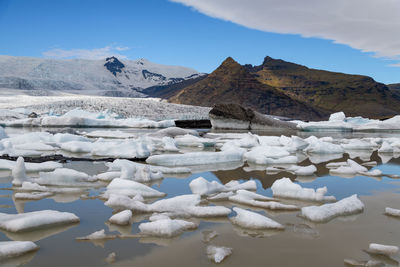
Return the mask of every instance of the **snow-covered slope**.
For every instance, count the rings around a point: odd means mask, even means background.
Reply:
[[[57,95],[61,93],[67,93],[97,95],[139,97],[144,96],[140,91],[151,86],[172,84],[187,79],[199,77],[202,74],[192,69],[178,66],[170,66],[153,63],[145,59],[133,60],[125,60],[121,61],[115,57],[111,57],[101,60],[93,60],[75,59],[61,60],[37,58],[5,56],[0,56],[0,87],[3,92],[18,90],[24,91],[25,93],[35,95]]]

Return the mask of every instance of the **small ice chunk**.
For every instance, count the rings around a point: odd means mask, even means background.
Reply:
[[[238,214],[235,216],[230,218],[231,222],[241,227],[245,228],[258,230],[269,229],[284,229],[285,227],[279,223],[267,217],[257,213],[236,207],[232,209]]]
[[[214,194],[226,190],[226,187],[216,181],[212,181],[210,182],[203,178],[204,177],[199,177],[189,182],[189,186],[193,194],[197,194],[201,196]]]
[[[36,244],[30,241],[1,241],[0,244],[0,260],[7,258],[15,257],[18,256],[34,251],[38,250],[39,248]]]
[[[101,173],[96,176],[99,180],[104,181],[110,181],[121,176],[121,172],[119,171],[111,171],[109,172]]]
[[[393,153],[394,149],[393,148],[388,141],[384,141],[381,146],[378,150],[379,153]]]
[[[316,165],[311,165],[307,166],[294,166],[291,168],[288,169],[292,171],[297,175],[302,176],[310,176],[314,174],[317,170],[318,169],[314,166]]]
[[[118,213],[117,213],[110,217],[109,221],[112,223],[120,225],[128,225],[132,217],[132,211],[130,210],[125,210]]]
[[[344,121],[346,117],[344,112],[335,112],[337,113],[332,113],[329,118],[329,121]]]
[[[197,217],[215,217],[226,216],[230,214],[231,210],[230,209],[223,206],[190,206],[185,209],[190,215]]]
[[[244,190],[238,190],[236,194],[230,197],[229,198],[230,201],[246,205],[263,208],[274,210],[296,210],[300,209],[297,206],[284,204],[274,201],[275,199],[267,197],[251,192]]]
[[[143,212],[147,212],[148,210],[148,205],[143,203],[142,201],[134,198],[133,199],[129,197],[124,195],[110,194],[108,200],[104,203],[105,205],[114,209],[124,209],[135,210]]]
[[[204,165],[220,163],[237,162],[242,160],[244,149],[239,148],[237,149],[231,149],[226,151],[218,152],[191,152],[183,154],[174,154],[152,155],[145,161],[150,164],[175,167],[174,166]]]
[[[72,186],[79,186],[82,184],[87,184],[93,182],[93,178],[89,177],[89,175],[83,172],[80,172],[72,169],[64,168],[60,168],[50,172],[39,172],[39,178],[34,180],[36,183],[44,185],[49,185]]]
[[[356,214],[362,212],[364,209],[364,205],[358,198],[356,194],[351,196],[343,199],[335,203],[320,205],[322,206],[315,206],[303,207],[301,210],[301,215],[311,221],[316,222],[326,222],[336,217],[340,216],[344,216]]]
[[[175,152],[180,150],[176,147],[175,141],[174,139],[168,136],[164,136],[162,139],[163,147],[163,149],[164,151]]]
[[[20,185],[25,181],[27,180],[25,165],[23,157],[18,157],[16,164],[12,170],[13,182],[12,180],[13,185]]]
[[[83,237],[81,237],[75,238],[78,240],[100,240],[109,239],[113,239],[117,236],[115,235],[106,235],[104,229],[94,232],[93,233]]]
[[[390,245],[385,245],[373,243],[372,242],[369,246],[369,252],[376,254],[386,255],[387,256],[391,256],[397,254],[399,250],[399,247]]]
[[[187,230],[191,230],[196,229],[198,225],[194,223],[183,220],[175,219],[162,219],[151,222],[143,223],[139,224],[140,233],[144,235],[162,237],[173,237],[178,235]]]
[[[368,169],[365,167],[350,159],[348,159],[347,162],[350,167],[355,171],[359,173],[362,172],[368,172]]]
[[[388,215],[396,217],[400,217],[400,209],[395,209],[388,207],[386,207],[385,210],[385,214]]]
[[[257,185],[255,181],[253,180],[248,181],[241,183],[239,181],[233,180],[225,184],[225,186],[229,191],[246,190],[257,190]]]
[[[221,262],[227,257],[232,254],[232,248],[224,247],[220,247],[212,245],[208,245],[210,246],[207,246],[206,250],[208,258],[216,263],[220,263]]]
[[[12,232],[18,232],[31,230],[44,227],[49,227],[64,224],[79,222],[79,218],[75,215],[71,213],[65,212],[61,212],[53,210],[40,210],[42,211],[37,211],[18,214],[12,214],[0,213],[0,228]]]
[[[288,178],[283,178],[275,181],[271,187],[274,197],[290,198],[295,199],[303,200],[318,201],[334,201],[336,200],[334,196],[324,196],[327,192],[327,188],[325,187],[318,188],[315,190],[311,188],[304,188],[299,185],[294,183]]]

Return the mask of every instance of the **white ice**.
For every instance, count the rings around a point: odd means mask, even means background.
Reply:
[[[285,227],[279,223],[267,217],[257,213],[240,208],[236,207],[233,208],[237,215],[233,217],[230,218],[231,222],[239,226],[244,228],[260,230],[267,229],[284,229]]]
[[[210,260],[214,261],[215,263],[219,263],[221,262],[227,257],[232,254],[232,248],[218,246],[210,245],[206,248],[207,257],[208,256]]]
[[[128,225],[132,217],[132,211],[130,210],[126,210],[119,212],[110,217],[109,220],[112,223],[120,225]]]
[[[106,188],[106,190],[103,196],[108,199],[110,195],[114,194],[118,195],[122,195],[130,197],[135,197],[133,196],[139,195],[143,197],[148,197],[152,198],[157,197],[164,197],[166,194],[158,191],[148,186],[135,181],[117,178],[112,180],[110,184]]]
[[[271,187],[274,197],[290,198],[295,199],[303,200],[318,201],[334,201],[336,200],[334,196],[324,196],[328,191],[326,187],[322,187],[315,190],[311,188],[304,188],[299,185],[294,183],[288,178],[283,178],[275,181]]]
[[[0,260],[2,259],[19,256],[36,250],[40,248],[34,243],[30,241],[1,241],[0,244]]]
[[[398,217],[400,217],[400,209],[395,209],[388,207],[386,207],[385,210],[385,214],[388,215]]]
[[[376,253],[374,254],[379,254],[383,255],[390,256],[397,254],[399,250],[399,247],[390,245],[384,245],[375,243],[371,243],[369,246],[369,252]]]
[[[326,204],[319,206],[315,206],[303,207],[301,210],[301,215],[307,219],[314,222],[326,222],[336,217],[341,216],[346,216],[356,214],[362,212],[364,209],[364,205],[358,198],[356,194],[351,196],[343,199],[339,201],[334,203]]]
[[[192,230],[197,228],[197,224],[183,220],[175,219],[161,219],[152,222],[142,223],[139,225],[140,233],[143,235],[153,236],[160,237],[173,237],[178,235],[187,230]]]
[[[31,230],[44,227],[49,227],[62,224],[67,224],[72,223],[79,222],[79,218],[75,215],[71,213],[67,212],[61,212],[53,210],[42,210],[40,211],[28,212],[20,214],[12,214],[0,213],[0,228],[12,232],[18,232]]]

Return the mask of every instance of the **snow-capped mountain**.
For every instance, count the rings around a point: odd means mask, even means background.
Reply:
[[[119,96],[140,97],[146,96],[141,91],[146,88],[158,85],[166,85],[201,76],[202,74],[193,69],[179,66],[170,66],[153,63],[145,59],[133,60],[120,60],[115,57],[110,57],[103,60],[93,60],[75,59],[61,60],[25,57],[0,56],[0,85],[1,91],[8,91],[21,90],[28,94],[41,95],[52,95],[62,93],[66,93],[96,95]]]

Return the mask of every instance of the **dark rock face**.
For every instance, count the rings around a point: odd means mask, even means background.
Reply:
[[[103,65],[109,70],[115,77],[117,73],[121,73],[123,68],[126,66],[115,57],[108,57],[107,59],[106,57],[106,63]]]
[[[249,71],[231,58],[227,58],[215,71],[203,79],[178,91],[175,91],[175,95],[169,98],[170,102],[202,106],[212,106],[216,104],[233,103],[252,108],[260,113],[287,117],[305,120],[320,119],[327,119],[328,113],[310,106],[300,101],[293,99],[282,92],[271,86],[264,84],[257,80],[254,74]]]
[[[248,130],[255,129],[279,128],[290,129],[297,129],[296,124],[289,122],[278,120],[275,117],[261,114],[255,111],[250,108],[245,108],[237,104],[230,103],[228,104],[216,104],[213,108],[209,113],[209,117],[210,117],[213,128],[228,128],[235,129],[235,124],[240,125],[239,127],[243,130],[244,125],[248,125]]]

